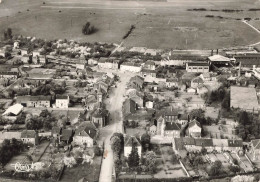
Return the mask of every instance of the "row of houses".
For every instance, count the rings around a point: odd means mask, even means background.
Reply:
[[[202,138],[182,137],[178,138],[174,138],[172,142],[173,149],[177,152],[184,150],[191,152],[199,152],[204,148],[209,152],[216,151],[220,152],[227,151],[238,153],[238,152],[243,150],[243,141],[240,139],[236,139],[232,140],[228,139],[220,139]]]
[[[17,96],[16,101],[18,103],[24,106],[25,107],[42,107],[49,108],[51,107],[52,97],[50,96],[33,96],[30,95],[26,96]],[[69,107],[70,100],[69,96],[65,95],[57,95],[55,99],[55,104],[53,104],[53,107],[57,108],[61,108],[65,109]]]

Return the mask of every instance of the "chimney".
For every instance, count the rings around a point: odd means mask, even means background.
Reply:
[[[217,48],[217,55],[219,51],[218,50]]]
[[[213,50],[211,50],[211,56],[213,56]]]
[[[238,77],[242,76],[241,75],[241,61],[239,64]]]

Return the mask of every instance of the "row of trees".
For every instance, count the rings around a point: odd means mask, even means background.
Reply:
[[[8,163],[13,156],[17,155],[24,149],[24,145],[23,145],[22,141],[17,141],[19,140],[12,138],[14,139],[9,140],[5,139],[1,145],[0,150],[0,162],[2,166],[3,166]]]
[[[26,128],[30,130],[38,130],[43,129],[49,131],[47,130],[51,130],[55,123],[56,119],[56,118],[52,116],[50,112],[46,109],[42,111],[39,116],[34,116],[30,114],[27,115],[25,120]]]

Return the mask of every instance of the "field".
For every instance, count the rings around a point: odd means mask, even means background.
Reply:
[[[152,48],[195,49],[211,49],[252,44],[260,40],[260,35],[254,30],[237,19],[241,19],[249,17],[254,19],[260,16],[260,11],[248,11],[248,9],[257,7],[260,3],[256,0],[227,0],[193,0],[185,1],[179,0],[157,1],[106,1],[91,0],[87,1],[81,0],[56,0],[52,1],[48,0],[43,5],[43,1],[23,0],[18,1],[12,0],[4,0],[0,6],[0,35],[8,27],[12,27],[14,34],[21,34],[27,36],[34,36],[49,39],[71,39],[80,41],[99,42],[120,43],[132,24],[136,27],[127,39],[124,40],[123,46],[144,46]],[[96,33],[86,36],[81,33],[81,27],[88,21],[98,29]],[[242,12],[229,13],[220,11],[224,9],[242,9]],[[186,10],[194,8],[204,8],[208,11],[188,11]],[[225,18],[207,18],[206,15],[221,16]],[[209,10],[217,8],[217,12]]]

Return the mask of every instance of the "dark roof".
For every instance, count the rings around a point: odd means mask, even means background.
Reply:
[[[107,116],[108,115],[108,111],[104,109],[99,108],[93,113],[92,117],[98,118]]]
[[[195,139],[190,137],[184,137],[182,138],[184,145],[195,145]]]
[[[199,60],[203,60],[207,58],[201,56],[195,55],[175,55],[177,54],[169,56],[169,59],[172,60],[194,60],[198,61]]]
[[[203,146],[208,147],[213,146],[213,142],[212,139],[200,138],[199,139],[195,139],[195,142],[196,146]]]
[[[17,102],[34,101],[50,101],[51,100],[51,96],[17,96],[17,100],[16,98]]]
[[[16,75],[17,77],[18,73],[19,72],[12,72],[6,71],[2,71],[1,70],[0,75]]]
[[[205,82],[201,79],[203,78],[197,77],[196,77],[192,79],[192,82],[195,83],[203,83]]]
[[[66,95],[58,95],[57,94],[56,99],[62,99],[67,100],[68,98],[68,96]]]
[[[72,138],[73,130],[71,129],[62,129],[60,140],[66,141],[70,140],[71,136]]]
[[[156,70],[142,69],[141,72],[146,73],[157,73],[157,71]]]
[[[199,125],[197,126],[201,127],[201,125],[198,121],[194,119],[195,120],[193,120],[190,122],[188,127],[190,128],[196,125]]]
[[[36,136],[36,132],[33,130],[25,130],[21,132],[21,138],[35,138]]]
[[[126,99],[123,105],[123,110],[125,114],[134,113],[136,110],[136,103],[131,99]]]
[[[59,127],[53,127],[52,130],[52,134],[60,134],[61,130],[61,128]]]
[[[139,67],[142,65],[140,63],[130,62],[125,62],[120,65],[132,66]]]
[[[131,136],[127,135],[124,137],[124,146],[131,146],[131,148],[133,143],[137,144],[137,146],[141,146],[141,144],[139,140],[139,138],[138,140],[135,136]]]
[[[242,147],[243,145],[243,141],[241,140],[228,140],[228,146],[231,147]]]
[[[208,66],[210,65],[206,62],[193,62],[191,63],[187,63],[189,67],[190,66]]]
[[[182,139],[183,138],[174,138],[175,148],[177,150],[185,150],[184,143]]]
[[[181,120],[188,120],[188,115],[186,114],[179,114],[178,119]]]
[[[181,130],[181,125],[179,123],[171,122],[166,122],[165,125],[165,130]]]
[[[95,125],[90,121],[85,121],[87,122],[83,122],[78,128],[75,132],[75,136],[88,136],[92,138],[93,140],[96,137],[97,133],[97,129]]]

